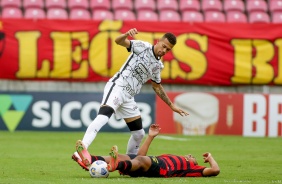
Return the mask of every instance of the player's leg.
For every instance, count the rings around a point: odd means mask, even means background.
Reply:
[[[137,154],[142,140],[145,134],[142,123],[141,114],[136,102],[135,103],[134,98],[130,97],[131,98],[127,98],[120,108],[119,111],[122,116],[127,124],[127,125],[131,132],[131,136],[129,139],[127,147],[127,154]]]
[[[80,165],[81,165],[79,162],[81,159],[83,163],[84,162],[85,165],[89,165],[90,162],[91,164],[91,159],[88,158],[90,157],[84,156],[83,155],[84,151],[82,150],[87,150],[90,144],[92,143],[100,129],[107,123],[114,110],[111,107],[107,106],[102,106],[99,111],[97,116],[88,127],[85,133],[82,141],[83,145],[83,149],[81,146],[80,149],[82,151],[78,152],[76,152],[72,155],[72,159],[76,161]],[[78,158],[77,153],[79,154],[79,156]],[[78,159],[73,159],[76,158]]]
[[[87,150],[90,145],[96,137],[96,136],[99,131],[109,120],[109,119],[114,112],[118,106],[114,105],[113,106],[116,95],[115,92],[119,90],[114,90],[114,83],[108,82],[105,87],[104,92],[102,103],[96,118],[91,122],[86,131],[82,140],[85,149]],[[79,158],[76,160],[82,160],[86,165],[93,162],[92,161],[92,160],[85,156],[81,155],[78,155],[83,158]],[[79,153],[83,154],[83,151]],[[73,156],[75,156],[75,152]]]
[[[87,149],[96,137],[96,136],[99,131],[109,120],[112,115],[120,105],[116,103],[117,98],[118,100],[119,98],[120,92],[117,88],[114,83],[110,82],[108,82],[105,87],[103,97],[102,103],[97,116],[91,123],[88,127],[82,140],[86,148]]]
[[[87,149],[96,137],[96,136],[99,131],[109,120],[109,119],[114,112],[114,110],[112,107],[108,106],[101,106],[98,113],[97,117],[92,121],[88,127],[82,140],[86,148]]]
[[[87,150],[87,149],[81,140],[78,140],[76,143],[76,150],[79,156],[84,164],[85,165],[88,167],[90,166],[92,162],[90,153]]]
[[[89,166],[94,162],[98,160],[101,160],[107,162],[105,163],[109,163],[111,159],[111,156],[101,156],[91,155],[88,151],[84,146],[82,142],[83,141],[78,140],[76,144],[76,148],[77,152],[76,152],[72,155],[72,159],[78,163],[81,167],[87,171],[89,170]],[[132,159],[136,157],[136,155],[131,155],[119,154],[117,155],[118,159],[118,160],[125,161],[123,160],[128,160]],[[90,160],[90,164],[88,163]]]
[[[109,172],[112,172],[116,170],[118,163],[118,148],[115,144],[111,149],[110,154],[109,152],[110,158],[110,162],[108,164],[107,168]]]
[[[72,159],[80,165],[84,170],[88,171],[89,170],[88,166],[85,165],[82,161],[80,157],[76,151],[72,156]]]
[[[110,172],[113,172],[115,170],[119,170],[120,172],[121,173],[126,175],[139,176],[145,175],[145,172],[149,170],[152,164],[150,157],[146,156],[138,156],[132,160],[118,161],[118,163],[115,169],[110,170]],[[136,173],[134,172],[137,171]],[[142,173],[143,171],[143,175]]]
[[[90,154],[85,154],[89,152],[87,152],[88,146],[92,143],[100,129],[107,123],[114,110],[111,107],[107,106],[102,106],[99,111],[98,115],[94,120],[88,127],[86,131],[82,141],[81,142],[81,146],[79,146],[77,147],[77,151],[83,163],[87,166],[89,166],[92,162]]]
[[[128,142],[127,149],[127,154],[137,154],[142,140],[145,134],[145,132],[143,128],[141,116],[137,116],[134,118],[125,118],[127,125],[131,132],[131,135]]]

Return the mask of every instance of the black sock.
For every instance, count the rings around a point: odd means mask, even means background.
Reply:
[[[132,165],[131,161],[121,161],[118,163],[117,170],[118,170],[123,173],[126,174],[129,170],[130,172],[131,167],[132,169]]]
[[[100,160],[105,161],[105,159],[101,156],[97,156],[91,155],[92,163],[96,161],[96,160]]]

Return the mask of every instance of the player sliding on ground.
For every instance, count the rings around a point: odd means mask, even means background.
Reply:
[[[209,163],[210,167],[200,166],[194,157],[190,154],[183,156],[174,155],[170,154],[165,154],[158,156],[146,156],[150,145],[154,138],[159,134],[160,128],[157,124],[150,125],[150,127],[148,136],[141,147],[137,155],[132,155],[118,154],[118,146],[113,146],[110,152],[110,156],[94,156],[89,154],[83,143],[79,140],[76,145],[77,151],[82,159],[83,160],[77,161],[80,165],[82,167],[87,171],[90,164],[87,163],[92,163],[97,160],[102,160],[108,163],[108,169],[111,173],[112,172],[118,169],[120,173],[134,177],[195,177],[216,176],[220,173],[220,169],[217,163],[210,153],[204,153],[203,158],[205,163]]]

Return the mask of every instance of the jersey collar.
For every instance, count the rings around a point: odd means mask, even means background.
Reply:
[[[157,60],[160,60],[161,58],[155,55],[154,50],[154,44],[152,47],[152,51],[154,55]]]

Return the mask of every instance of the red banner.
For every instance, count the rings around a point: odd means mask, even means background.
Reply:
[[[167,93],[174,103],[189,113],[189,116],[183,117],[174,112],[159,98],[157,98],[156,111],[156,121],[162,128],[162,133],[175,133],[189,135],[238,135],[260,137],[268,136],[271,137],[275,137],[282,136],[282,94],[276,94],[267,95],[261,94],[236,94],[228,93],[230,94],[210,93],[189,92],[185,93]]]
[[[170,53],[162,58],[165,67],[162,73],[163,83],[171,83],[207,85],[282,85],[282,33],[280,24],[241,24],[219,23],[192,23],[134,22],[108,21],[98,22],[94,21],[46,20],[21,20],[1,20],[0,47],[1,51],[0,66],[0,78],[16,80],[57,80],[93,82],[108,80],[121,66],[129,54],[124,48],[115,44],[114,39],[131,28],[136,27],[139,32],[134,39],[140,39],[154,44],[165,32],[173,32],[177,37],[177,44]]]

